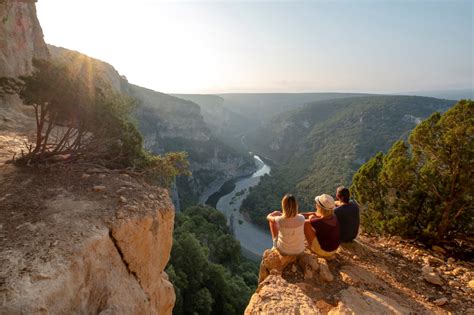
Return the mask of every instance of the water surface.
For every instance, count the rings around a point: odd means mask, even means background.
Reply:
[[[272,242],[270,232],[268,229],[264,230],[249,222],[245,218],[239,211],[241,204],[249,192],[249,188],[257,185],[263,175],[270,173],[271,168],[262,161],[258,156],[254,155],[256,163],[259,167],[251,176],[237,180],[235,183],[235,188],[228,194],[221,197],[217,203],[216,208],[225,214],[232,230],[235,238],[240,241],[244,253],[249,253],[254,256],[261,256],[264,250],[272,246]]]

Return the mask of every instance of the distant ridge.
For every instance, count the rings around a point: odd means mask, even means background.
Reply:
[[[474,99],[474,89],[455,89],[451,90],[444,90],[422,91],[418,91],[398,93],[392,95],[402,95],[419,96],[432,97],[436,98],[453,100],[468,99]]]

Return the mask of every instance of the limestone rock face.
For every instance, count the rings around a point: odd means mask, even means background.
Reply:
[[[0,235],[0,314],[171,314],[175,299],[174,289],[164,270],[170,256],[174,218],[174,208],[167,191],[147,184],[139,178],[121,176],[113,172],[105,174],[92,173],[85,177],[86,169],[72,169],[65,177],[61,170],[45,172],[41,176],[15,171],[0,177],[0,196],[5,196],[0,213],[0,222],[4,223]],[[126,196],[129,204],[124,205],[116,198],[119,187],[126,187]],[[35,201],[36,206],[30,209],[31,197],[42,193],[47,197]],[[106,187],[102,193],[91,190],[92,182]],[[44,179],[50,184],[45,187],[38,183]],[[18,199],[29,200],[23,204]],[[6,173],[0,168],[0,174]]]
[[[37,18],[36,13],[35,1],[31,0],[5,0],[0,2],[0,77],[15,77],[30,74],[33,69],[32,62],[33,58],[48,58],[49,54],[48,50],[44,42],[42,30]]]
[[[411,312],[392,299],[381,294],[368,291],[359,290],[353,287],[350,287],[340,292],[340,300],[337,307],[329,312],[328,315],[349,314],[410,314]]]
[[[277,274],[281,274],[284,269],[292,262],[296,261],[297,256],[289,255],[291,256],[281,255],[276,249],[269,249],[264,252],[259,272],[259,284],[266,279],[268,275],[272,273]]]
[[[358,266],[348,265],[341,267],[340,272],[341,277],[343,282],[353,286],[356,285],[363,285],[370,288],[386,288],[387,286],[386,284],[371,273],[365,269]]]
[[[174,210],[172,204],[168,201],[165,208],[157,209],[157,211],[137,220],[120,220],[117,224],[113,226],[111,235],[128,269],[134,276],[147,296],[147,301],[151,310],[157,310],[159,314],[171,313],[175,300],[174,288],[169,281],[164,269],[169,260],[172,244],[172,237],[174,218]]]
[[[313,301],[296,285],[287,282],[280,275],[270,275],[261,283],[252,297],[245,311],[245,314],[309,314],[321,314]]]

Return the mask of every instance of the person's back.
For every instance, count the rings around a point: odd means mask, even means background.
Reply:
[[[358,205],[354,202],[349,201],[350,193],[348,189],[343,187],[339,187],[337,191],[336,196],[339,202],[339,206],[335,208],[334,212],[339,222],[340,226],[340,238],[341,242],[350,242],[356,238],[358,234],[359,229],[360,219],[359,209]]]
[[[322,249],[327,252],[331,252],[337,250],[340,244],[340,226],[337,217],[334,215],[328,218],[312,218],[310,221],[312,226],[316,232],[315,234],[321,248]]]
[[[272,236],[273,246],[284,255],[299,255],[305,250],[305,236],[304,232],[305,220],[304,216],[298,214],[298,205],[294,196],[290,194],[286,194],[282,199],[282,212],[278,211],[275,211],[266,216],[269,222],[269,226]]]
[[[299,254],[303,252],[305,248],[305,243],[304,226],[305,218],[300,214],[296,215],[296,216],[288,218],[281,216],[275,219],[279,227],[278,237],[276,242],[276,246],[281,253],[289,255]]]
[[[314,214],[308,213],[303,214],[308,217],[305,223],[304,230],[309,249],[313,252],[322,257],[333,257],[337,250],[340,244],[340,235],[339,224],[337,218],[334,214],[334,210],[335,204],[334,199],[329,195],[324,194],[315,197],[315,207],[316,211]]]
[[[357,204],[353,202],[349,202],[348,204],[343,204],[335,209],[335,215],[337,216],[340,226],[340,236],[341,242],[349,242],[353,240],[357,237],[359,228],[360,221],[359,214],[359,208]]]

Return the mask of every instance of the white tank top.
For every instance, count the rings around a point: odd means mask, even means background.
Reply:
[[[297,255],[303,252],[305,248],[305,242],[304,227],[305,219],[303,215],[299,214],[294,217],[290,218],[286,218],[283,216],[277,217],[275,220],[279,226],[279,232],[277,242],[277,247],[280,252],[284,254],[293,255]]]

